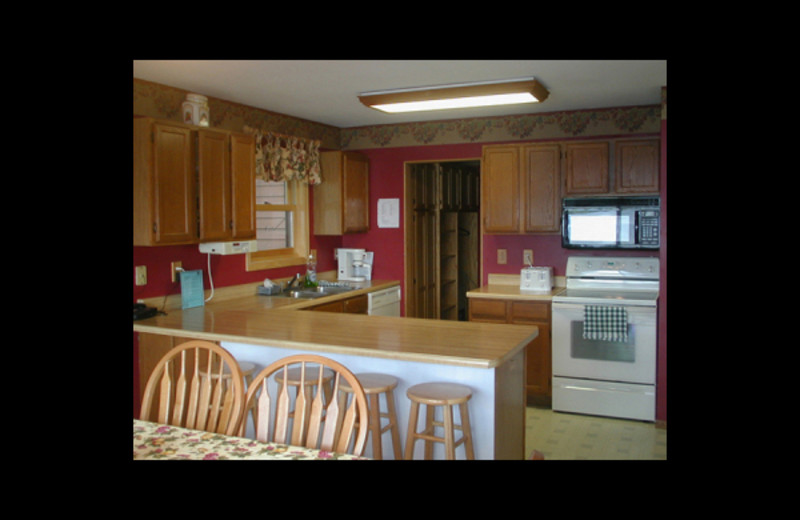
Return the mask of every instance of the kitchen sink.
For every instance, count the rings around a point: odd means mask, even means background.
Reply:
[[[280,296],[303,299],[309,299],[318,298],[331,295],[344,293],[355,290],[353,287],[347,286],[320,286],[316,287],[310,287],[286,289],[281,294],[275,296]]]

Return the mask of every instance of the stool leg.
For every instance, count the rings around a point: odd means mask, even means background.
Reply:
[[[413,455],[414,443],[416,439],[416,432],[418,417],[419,404],[415,401],[411,401],[411,405],[409,413],[407,437],[405,451],[405,460],[413,460]]]
[[[470,423],[467,403],[466,402],[459,405],[460,414],[461,418],[462,434],[465,440],[464,444],[465,446],[467,460],[474,460],[474,453],[473,448],[471,427]]]
[[[435,431],[434,421],[435,419],[435,407],[431,405],[426,404],[426,421],[424,433],[427,435],[434,435]],[[433,441],[425,438],[425,443],[424,460],[433,460]]]
[[[452,406],[446,405],[443,406],[444,424],[445,456],[446,460],[455,460],[455,455],[453,417],[453,413]]]
[[[392,389],[386,395],[387,408],[390,424],[390,430],[395,460],[403,460],[402,448],[400,444],[399,434],[397,422],[397,418]]]
[[[372,439],[373,459],[382,460],[382,442],[380,409],[379,394],[371,394],[368,396],[369,402],[369,429]]]

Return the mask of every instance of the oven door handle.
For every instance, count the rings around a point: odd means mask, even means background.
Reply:
[[[570,384],[568,383],[559,385],[561,388],[566,389],[579,391],[602,392],[619,392],[639,394],[643,392],[647,394],[651,393],[649,387],[653,385],[641,384],[641,388],[631,385],[636,385],[636,383],[625,383],[621,385],[615,385],[609,382],[603,382],[603,387],[598,387]]]

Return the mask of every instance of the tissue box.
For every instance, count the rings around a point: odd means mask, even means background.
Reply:
[[[258,285],[257,288],[257,294],[264,295],[273,295],[280,294],[282,290],[279,285],[272,285],[268,287],[262,285]]]

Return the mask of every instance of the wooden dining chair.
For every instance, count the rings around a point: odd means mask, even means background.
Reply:
[[[155,422],[228,435],[237,435],[244,410],[244,384],[242,372],[237,362],[229,352],[217,344],[208,341],[192,340],[179,345],[172,349],[159,361],[148,380],[142,399],[140,419]]]
[[[245,401],[247,408],[252,400],[256,400],[256,415],[255,436],[257,440],[305,447],[334,452],[362,455],[365,447],[369,424],[369,414],[366,396],[363,388],[353,373],[340,363],[321,356],[304,354],[290,356],[276,361],[263,369],[249,386]],[[297,391],[292,408],[288,371],[298,366],[302,389],[305,381],[316,381],[315,394]],[[323,382],[327,368],[333,372],[332,399],[326,400]],[[352,391],[352,399],[347,402],[347,394],[338,391],[345,382]],[[245,425],[243,420],[240,429],[240,436],[245,436]],[[271,376],[277,374],[280,384]]]

